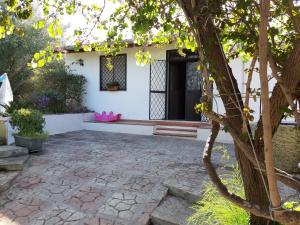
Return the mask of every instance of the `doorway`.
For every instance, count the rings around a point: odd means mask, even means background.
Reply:
[[[196,113],[194,108],[196,104],[200,102],[201,94],[201,73],[197,70],[198,62],[198,58],[197,54],[188,52],[186,53],[186,57],[180,56],[176,50],[167,51],[167,76],[168,90],[167,94],[168,102],[168,108],[167,119],[172,120],[200,121],[201,121],[201,115]]]
[[[173,74],[169,77],[169,88],[168,92],[169,102],[169,110],[168,119],[173,120],[185,120],[185,113],[186,98],[185,94],[186,82],[186,63],[184,62],[169,62],[169,74]]]

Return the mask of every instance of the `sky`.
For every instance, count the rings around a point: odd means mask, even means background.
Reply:
[[[88,31],[90,31],[93,25],[94,24],[88,23],[88,22],[82,14],[83,13],[79,12],[72,15],[64,15],[60,18],[62,29],[63,27],[63,37],[60,42],[64,45],[73,45],[74,43],[74,30],[79,28],[83,29],[84,28]],[[108,18],[115,10],[117,8],[118,4],[119,3],[114,3],[113,4],[111,0],[76,0],[82,2],[86,5],[90,5],[95,4],[101,7],[105,5],[105,7],[101,17],[101,20]],[[39,0],[34,0],[34,16],[33,20],[38,20],[42,18],[43,13],[42,9],[39,5]],[[98,29],[94,29],[92,35],[97,36],[100,40],[104,40],[106,35],[104,31],[99,31]],[[48,2],[50,5],[53,0],[48,0]]]
[[[67,44],[71,44],[72,42],[72,37],[71,39],[71,40],[66,40],[69,38],[66,36],[73,36],[74,32],[74,30],[78,28],[79,27],[89,29],[91,29],[92,25],[87,22],[87,21],[81,13],[76,13],[78,14],[70,15],[65,15],[61,21],[63,26],[64,26],[65,32],[64,40]],[[101,18],[108,18],[111,13],[113,13],[117,6],[118,5],[111,3],[113,2],[102,0],[84,0],[84,4],[96,4],[102,6],[103,6],[105,1],[105,7]],[[103,30],[102,32],[96,29],[95,29],[92,34],[97,36],[101,39],[105,39],[105,33]]]

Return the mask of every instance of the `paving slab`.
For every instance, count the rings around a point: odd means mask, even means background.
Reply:
[[[9,145],[3,145],[5,146],[0,146],[0,158],[14,157],[26,155],[29,153],[27,148],[17,146]]]
[[[204,168],[199,167],[196,167],[192,168],[186,168],[174,173],[173,175],[168,178],[164,181],[163,182],[164,185],[169,188],[169,192],[173,195],[184,199],[191,203],[193,203],[197,201],[201,196],[203,192],[203,186],[209,179],[204,169]]]
[[[201,197],[204,191],[204,185],[210,181],[209,177],[204,167],[197,165],[187,165],[186,167],[179,170],[163,181],[163,185],[164,185],[169,189],[169,193],[177,197],[182,198],[186,200],[191,204],[197,202]],[[216,170],[220,176],[224,175],[229,172],[229,171],[221,167]]]
[[[156,208],[162,205],[169,191],[167,186],[162,185],[164,181],[173,177],[179,179],[181,175],[183,180],[194,179],[196,187],[204,176],[200,170],[203,166],[200,157],[205,143],[195,140],[191,140],[163,137],[148,136],[89,131],[85,130],[50,136],[41,153],[31,155],[23,170],[11,183],[11,187],[0,195],[0,224],[11,224],[34,225],[44,224],[83,225],[149,225],[151,215]],[[0,159],[0,169],[22,169],[28,156],[21,158],[14,158]],[[178,217],[186,214],[183,213],[178,209]],[[185,204],[191,205],[190,201]]]
[[[23,170],[24,167],[26,163],[29,158],[29,155],[26,155],[22,156],[15,157],[1,158],[0,161],[0,170],[3,171],[19,171]]]
[[[0,192],[2,192],[8,189],[10,186],[13,180],[18,176],[19,172],[0,172]]]
[[[97,215],[92,217],[88,219],[81,221],[82,222],[77,225],[145,225],[143,224],[138,223],[130,221],[129,221],[122,219],[122,220],[115,217],[103,214],[99,214]]]
[[[192,215],[193,211],[190,207],[190,204],[186,201],[180,198],[172,196],[168,196],[162,203],[159,207],[157,207],[151,215],[151,222],[155,225],[188,225],[187,220],[187,218],[191,215]]]

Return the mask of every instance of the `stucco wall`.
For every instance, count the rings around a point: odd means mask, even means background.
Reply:
[[[99,59],[100,53],[96,52],[76,53],[70,53],[65,55],[66,63],[71,66],[75,73],[84,75],[87,79],[87,93],[85,99],[85,104],[88,108],[99,112],[106,111],[111,111],[122,114],[125,119],[140,119],[145,120],[149,119],[149,93],[150,65],[140,66],[136,65],[135,53],[139,48],[129,48],[122,52],[127,54],[127,90],[115,92],[100,91],[99,75],[100,73]],[[246,91],[245,85],[247,78],[247,72],[244,71],[249,67],[249,63],[243,63],[242,59],[237,59],[230,62],[231,68],[236,78],[243,97]],[[149,49],[155,59],[166,59],[166,50],[169,49],[174,49],[171,45],[167,49],[159,49],[151,47]],[[250,102],[251,107],[255,110],[254,116],[256,122],[259,118],[260,112],[260,101],[258,97],[256,103],[251,97]],[[215,96],[213,108],[220,113],[224,113],[225,111],[220,97]],[[252,87],[258,88],[260,87],[259,76],[257,72],[254,72],[253,76]],[[84,62],[84,67],[77,64],[70,65],[78,60],[82,58]],[[271,79],[270,84],[270,90],[272,90],[275,82]],[[214,89],[214,94],[218,93],[215,87]],[[293,121],[293,119],[289,119],[289,121]]]
[[[84,123],[85,121],[89,121],[93,119],[93,113],[73,113],[69,114],[54,114],[44,115],[45,123],[44,131],[45,131],[50,135],[60,134],[62,133],[81,130],[84,129]],[[10,118],[8,117],[1,117],[0,120],[0,129],[1,133],[0,137],[7,140],[7,144],[11,144],[15,142],[14,141],[13,133],[15,133],[9,122]]]
[[[66,62],[76,73],[84,75],[87,79],[87,93],[85,97],[85,105],[90,109],[98,112],[107,111],[107,112],[111,111],[122,114],[123,118],[130,119],[138,119],[145,120],[149,119],[149,91],[150,69],[150,65],[141,66],[137,65],[135,56],[136,48],[129,48],[122,52],[127,54],[127,90],[114,92],[106,91],[100,91],[100,73],[99,58],[100,54],[98,52],[78,53],[66,54]],[[152,48],[151,51],[153,56],[158,59],[166,59],[166,52]],[[77,64],[70,65],[78,60],[82,58],[84,62],[84,67]]]

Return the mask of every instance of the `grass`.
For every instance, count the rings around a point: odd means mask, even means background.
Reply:
[[[249,214],[244,210],[238,207],[232,203],[221,196],[213,185],[213,184],[209,182],[205,185],[203,197],[192,207],[195,211],[193,215],[188,219],[189,224],[194,225],[249,225]],[[223,176],[222,180],[229,189],[232,192],[244,198],[244,192],[242,179],[238,170],[235,166],[232,173],[225,176]]]

